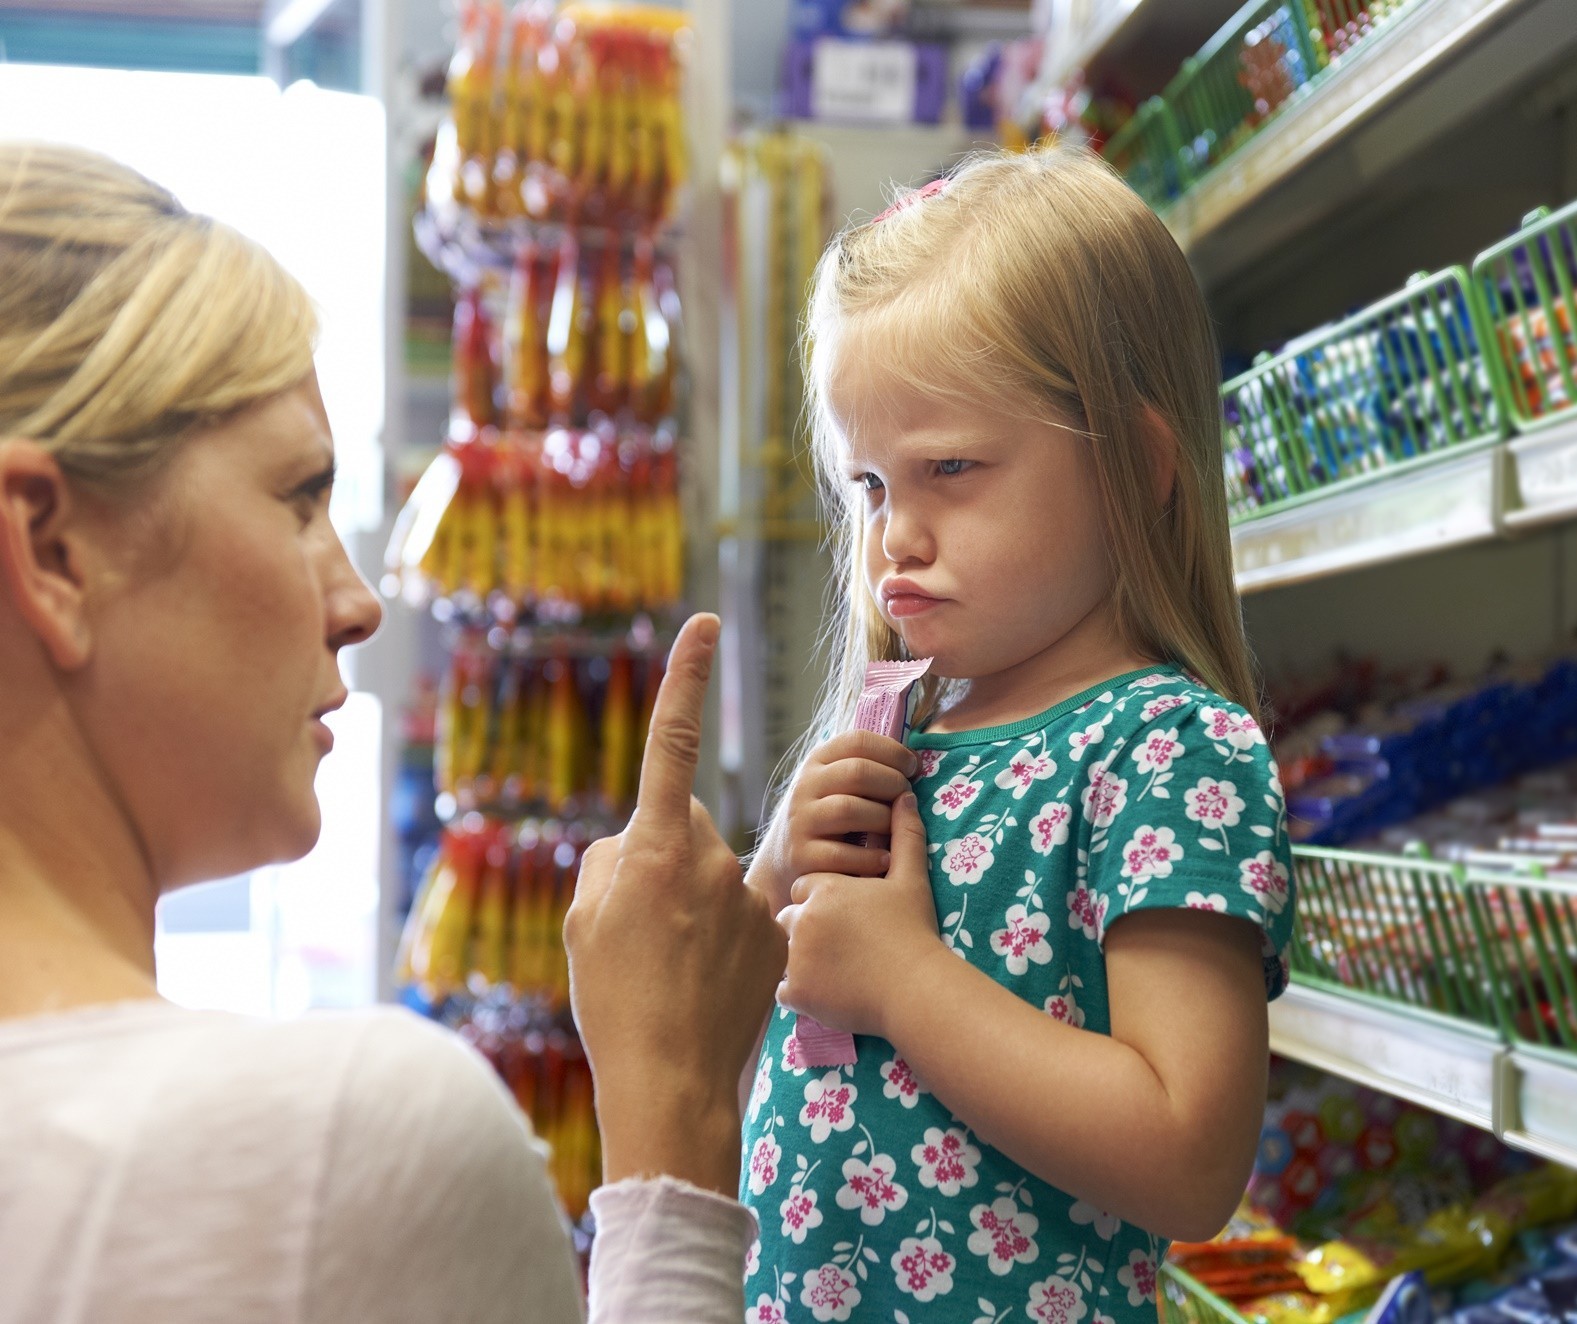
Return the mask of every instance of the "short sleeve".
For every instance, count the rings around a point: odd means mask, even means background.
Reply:
[[[1246,710],[1208,692],[1169,684],[1127,695],[1125,704],[1138,717],[1130,735],[1090,768],[1084,800],[1089,833],[1087,879],[1101,936],[1121,917],[1142,909],[1187,908],[1212,911],[1248,920],[1259,927],[1267,998],[1276,999],[1286,987],[1295,898],[1284,802],[1276,767],[1259,724]]]

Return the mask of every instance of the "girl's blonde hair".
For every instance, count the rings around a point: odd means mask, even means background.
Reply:
[[[94,152],[44,143],[0,142],[0,437],[27,437],[51,451],[69,477],[109,496],[127,493],[160,469],[192,426],[212,421],[297,384],[311,371],[317,319],[305,290],[260,246],[223,223],[186,211],[172,195],[131,169]]]
[[[826,397],[838,346],[853,323],[874,334],[913,387],[957,402],[989,401],[1056,425],[1080,427],[1088,439],[1114,575],[1113,598],[1118,629],[1135,653],[1176,663],[1231,700],[1256,713],[1256,688],[1234,583],[1222,467],[1217,343],[1201,293],[1182,254],[1160,221],[1103,161],[1084,151],[1053,148],[975,156],[957,169],[941,189],[907,194],[881,219],[847,228],[824,253],[814,279],[804,343],[815,462],[834,516],[835,604],[829,612],[833,677],[811,730],[816,736],[848,728],[868,661],[903,657],[901,638],[884,622],[863,578],[864,501],[839,475],[838,434]],[[1155,498],[1156,417],[1176,440],[1176,477],[1171,499],[1159,510]],[[927,677],[921,709],[934,710],[941,684]]]

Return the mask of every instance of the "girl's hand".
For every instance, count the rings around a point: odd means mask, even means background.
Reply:
[[[791,886],[792,903],[778,917],[790,937],[787,975],[777,994],[780,1004],[810,1015],[829,1028],[886,1037],[887,1015],[907,995],[933,959],[954,959],[940,938],[929,878],[926,837],[913,793],[906,791],[895,801],[889,822],[878,830],[891,831],[891,863],[884,877],[859,877],[823,872],[800,877]]]
[[[813,874],[840,874],[853,877],[880,877],[888,867],[888,852],[884,847],[854,845],[846,838],[861,833],[884,835],[889,831],[893,802],[910,791],[910,779],[918,769],[918,756],[898,741],[871,732],[851,731],[831,739],[809,754],[797,776],[781,818],[783,830],[778,846],[775,895],[769,892],[768,899],[779,910],[788,903],[787,889],[794,879]]]

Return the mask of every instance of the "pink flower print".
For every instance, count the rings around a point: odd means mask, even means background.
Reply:
[[[1052,949],[1045,936],[1050,926],[1050,917],[1043,912],[1029,913],[1023,904],[1015,904],[1008,909],[1005,918],[1008,926],[991,934],[990,944],[993,951],[1005,958],[1008,971],[1015,976],[1026,974],[1030,963],[1045,965],[1052,959]]]
[[[1221,894],[1215,893],[1206,895],[1196,891],[1190,891],[1185,898],[1185,906],[1192,909],[1225,913],[1227,906],[1226,900]]]
[[[858,1091],[852,1083],[845,1080],[840,1071],[833,1070],[807,1083],[804,1093],[806,1102],[799,1115],[800,1123],[811,1128],[812,1142],[819,1144],[824,1142],[833,1131],[846,1132],[853,1126],[855,1119],[853,1107]]]
[[[810,1308],[818,1324],[825,1324],[829,1321],[847,1321],[861,1297],[854,1275],[833,1263],[826,1263],[805,1276],[800,1297],[801,1303]]]
[[[1038,854],[1049,856],[1055,847],[1068,841],[1071,807],[1059,800],[1045,803],[1030,823],[1031,847]]]
[[[1129,1263],[1118,1271],[1118,1281],[1128,1289],[1128,1299],[1130,1306],[1137,1308],[1145,1303],[1154,1301],[1156,1289],[1156,1263],[1153,1257],[1142,1251],[1136,1250],[1130,1252]]]
[[[808,1191],[795,1184],[780,1207],[782,1226],[781,1235],[792,1240],[796,1245],[803,1244],[808,1232],[823,1223],[823,1215],[817,1207],[817,1194],[814,1190]]]
[[[976,1231],[970,1235],[967,1245],[970,1253],[988,1258],[990,1272],[1000,1277],[1010,1272],[1015,1263],[1029,1264],[1038,1257],[1038,1247],[1032,1236],[1038,1228],[1038,1220],[1033,1214],[1020,1210],[1012,1198],[1003,1195],[989,1205],[979,1204],[971,1210],[970,1217]]]
[[[1157,697],[1148,701],[1141,710],[1141,721],[1148,723],[1167,713],[1185,706],[1190,701],[1182,695],[1170,694]]]
[[[1105,764],[1098,763],[1091,768],[1088,784],[1082,796],[1085,818],[1097,829],[1107,827],[1126,806],[1127,781],[1113,773]]]
[[[1044,1002],[1044,1010],[1055,1020],[1080,1029],[1085,1025],[1085,1014],[1083,1009],[1079,1007],[1073,994],[1069,992],[1051,996]]]
[[[1069,913],[1069,928],[1081,930],[1086,938],[1095,939],[1099,936],[1101,903],[1104,899],[1082,882],[1067,898]]]
[[[835,1201],[842,1210],[859,1210],[862,1223],[868,1226],[878,1226],[888,1213],[901,1209],[907,1202],[907,1190],[894,1181],[896,1161],[888,1155],[876,1154],[868,1165],[858,1158],[851,1158],[843,1164],[844,1186],[837,1191]]]
[[[1235,751],[1245,751],[1257,745],[1265,745],[1265,737],[1258,723],[1247,713],[1209,706],[1201,706],[1199,711],[1211,740],[1217,743],[1224,743]]]
[[[975,800],[984,785],[983,781],[970,780],[966,774],[955,774],[950,781],[938,789],[933,800],[933,815],[944,817],[949,821],[956,821],[967,806]]]
[[[941,750],[916,750],[920,766],[915,780],[924,780],[934,775],[945,757],[945,752]]]
[[[1088,749],[1093,745],[1100,743],[1104,738],[1107,722],[1111,719],[1109,714],[1108,717],[1089,725],[1083,729],[1072,734],[1069,738],[1070,743],[1069,756],[1074,762],[1080,762]]]
[[[884,1081],[883,1096],[890,1099],[897,1098],[905,1109],[914,1109],[921,1093],[925,1092],[919,1085],[906,1061],[900,1057],[896,1056],[880,1066],[879,1073]]]
[[[1170,876],[1174,864],[1183,857],[1184,852],[1171,828],[1141,826],[1123,849],[1122,876],[1133,880],[1137,884],[1147,883],[1153,878],[1165,878]]]
[[[1222,830],[1237,826],[1246,802],[1236,794],[1237,788],[1233,782],[1203,776],[1194,788],[1184,792],[1186,817],[1206,828]]]
[[[771,1095],[771,1055],[764,1053],[753,1084],[748,1115],[750,1121],[754,1122],[759,1115],[760,1109]]]
[[[759,1270],[761,1246],[759,1236],[752,1241],[747,1254],[745,1265],[745,1276],[747,1280]]]
[[[1187,750],[1180,741],[1178,731],[1175,727],[1167,730],[1152,732],[1132,756],[1141,774],[1167,771],[1175,760]]]
[[[1085,1317],[1088,1308],[1078,1283],[1054,1276],[1031,1285],[1026,1313],[1032,1319],[1045,1324],[1076,1324]]]
[[[1242,890],[1256,899],[1268,914],[1279,914],[1285,907],[1288,897],[1288,871],[1272,851],[1261,851],[1253,859],[1243,860],[1240,866]]]
[[[942,864],[950,882],[957,885],[977,882],[991,866],[995,859],[992,843],[989,839],[976,833],[970,833],[964,837],[950,841],[945,844]]]
[[[782,1054],[782,1070],[798,1075],[803,1075],[809,1066],[796,1032],[791,1031],[784,1043]]]
[[[748,1166],[749,1176],[748,1185],[751,1193],[758,1196],[774,1183],[778,1174],[778,1166],[782,1156],[781,1148],[770,1134],[757,1139],[753,1148]]]
[[[764,1293],[758,1297],[757,1304],[746,1311],[744,1324],[787,1324],[782,1302]]]
[[[1006,769],[997,776],[995,783],[999,789],[1013,788],[1013,799],[1021,800],[1035,782],[1049,777],[1056,772],[1057,763],[1046,753],[1032,754],[1026,749],[1015,755]]]
[[[890,1261],[898,1288],[923,1303],[950,1292],[953,1286],[952,1273],[957,1263],[933,1235],[922,1239],[913,1237],[903,1239]]]
[[[1092,1225],[1095,1231],[1103,1240],[1110,1241],[1121,1226],[1121,1219],[1082,1201],[1076,1201],[1070,1209],[1069,1217],[1072,1222],[1079,1225]]]
[[[922,1143],[914,1145],[910,1158],[919,1167],[919,1179],[922,1186],[935,1189],[942,1195],[949,1198],[957,1195],[960,1190],[976,1186],[978,1179],[977,1169],[981,1158],[980,1151],[968,1141],[968,1132],[960,1128],[949,1128],[945,1133],[938,1128],[930,1127],[925,1130]]]

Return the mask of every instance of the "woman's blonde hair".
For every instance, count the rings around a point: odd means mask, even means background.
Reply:
[[[874,333],[911,386],[958,402],[986,401],[1056,425],[1079,427],[1088,440],[1114,576],[1112,595],[1118,629],[1135,653],[1177,663],[1220,693],[1255,713],[1257,696],[1234,580],[1222,468],[1218,350],[1202,295],[1181,252],[1161,222],[1106,164],[1085,151],[1054,148],[976,156],[960,166],[941,188],[906,194],[883,218],[847,228],[824,253],[814,279],[804,343],[815,461],[831,511],[837,576],[829,621],[833,676],[812,731],[818,735],[848,728],[868,661],[903,657],[902,640],[883,619],[863,580],[864,501],[839,474],[839,437],[826,397],[838,346],[852,322]],[[1176,478],[1170,500],[1159,510],[1154,495],[1158,417],[1176,441]],[[921,709],[935,709],[941,684],[927,677]]]
[[[317,318],[305,290],[259,245],[221,222],[186,211],[172,195],[128,167],[90,151],[44,143],[0,142],[0,437],[28,437],[52,452],[68,476],[108,496],[126,492],[161,468],[191,427],[222,417],[299,383],[311,370]]]

